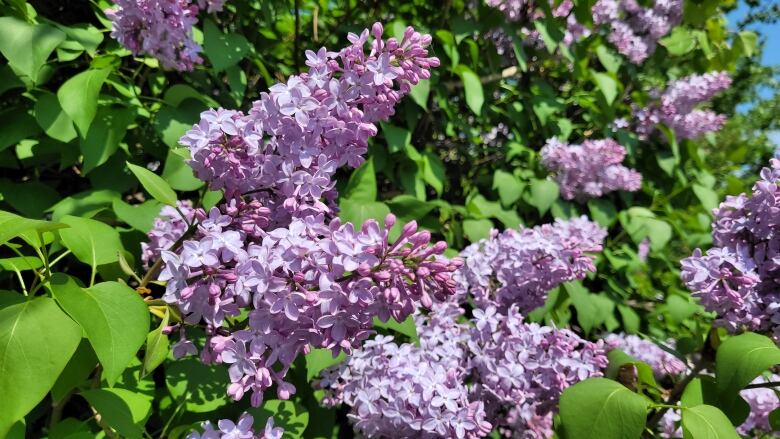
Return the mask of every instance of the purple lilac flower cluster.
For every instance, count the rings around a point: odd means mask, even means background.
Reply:
[[[691,75],[677,80],[671,81],[657,102],[652,103],[645,108],[634,108],[634,117],[637,121],[636,131],[640,138],[647,138],[659,123],[663,123],[673,130],[678,138],[690,139],[695,138],[709,132],[718,131],[726,121],[726,116],[704,109],[697,109],[696,106],[709,100],[719,92],[728,89],[733,81],[727,72],[712,72],[700,75]]]
[[[393,342],[393,337],[379,336],[365,343],[362,349],[354,352],[347,363],[324,370],[321,378],[314,385],[327,391],[322,403],[331,406],[345,404],[352,408],[348,416],[356,430],[367,437],[477,438],[486,436],[491,430],[491,424],[486,422],[483,403],[469,399],[469,390],[465,383],[466,376],[464,343],[468,334],[468,327],[454,321],[461,313],[460,308],[449,303],[437,309],[428,321],[418,318],[420,346],[407,343],[399,345]]]
[[[600,376],[608,363],[604,342],[589,343],[570,331],[526,323],[514,306],[504,316],[493,307],[474,310],[472,319],[467,323],[457,322],[464,311],[454,303],[436,305],[429,317],[417,317],[420,346],[390,343],[391,337],[378,337],[345,363],[326,370],[316,385],[326,390],[325,402],[330,405],[346,404],[351,407],[350,417],[358,430],[368,437],[484,437],[495,427],[504,434],[524,438],[550,437],[552,433],[552,418],[561,392],[570,385],[586,378]]]
[[[159,238],[182,227],[161,222],[150,234],[152,241],[144,250],[150,255],[160,252],[164,265],[158,279],[167,283],[163,300],[179,306],[187,324],[204,324],[209,339],[199,355],[204,362],[229,364],[230,385],[227,393],[237,401],[250,391],[253,406],[261,405],[264,391],[275,383],[279,398],[287,400],[296,388],[284,379],[295,357],[315,346],[348,353],[370,334],[374,317],[402,321],[421,305],[429,307],[436,301],[443,301],[455,292],[455,283],[450,277],[462,261],[442,259],[446,242],[430,243],[431,233],[417,230],[416,222],[407,223],[393,243],[388,240],[388,230],[395,224],[395,216],[386,216],[383,229],[374,219],[357,228],[334,217],[334,206],[324,203],[321,197],[336,196],[332,175],[342,165],[359,166],[369,137],[377,133],[374,123],[390,116],[396,103],[439,62],[424,49],[432,39],[408,28],[402,40],[382,40],[382,25],[374,24],[370,54],[363,51],[370,31],[348,36],[352,44],[339,52],[307,52],[309,72],[272,87],[246,116],[230,110],[209,110],[180,141],[192,151],[191,167],[213,189],[224,189],[226,201],[207,212],[199,209],[192,214],[198,224],[192,236],[173,252],[156,247],[171,241]],[[198,351],[182,329],[182,338],[173,351],[180,355]],[[244,322],[226,329],[226,319],[246,315]]]
[[[751,195],[730,196],[713,211],[715,218],[712,225],[713,246],[704,254],[698,249],[689,257],[682,261],[682,279],[707,310],[717,314],[716,323],[733,332],[748,330],[766,332],[780,340],[780,294],[777,285],[780,280],[780,214],[780,186],[780,160],[772,159],[769,167],[762,169],[760,180],[755,184]]]
[[[216,429],[210,421],[206,421],[201,424],[204,433],[193,431],[185,439],[281,439],[284,432],[283,428],[273,426],[273,418],[269,417],[263,431],[257,433],[253,427],[254,419],[250,414],[245,413],[240,416],[237,423],[227,419],[218,420]]]
[[[508,21],[524,24],[520,29],[523,42],[538,47],[545,47],[540,33],[530,24],[534,21],[543,19],[545,15],[544,9],[539,6],[535,0],[486,0],[486,3],[504,13]],[[590,30],[578,22],[572,11],[574,4],[572,0],[564,0],[557,4],[556,0],[548,0],[553,18],[566,18],[566,26],[562,41],[567,47],[575,42],[590,35]],[[512,53],[512,40],[502,30],[498,29],[490,33],[500,53]]]
[[[681,21],[683,9],[683,0],[660,0],[651,2],[652,7],[642,7],[637,0],[598,0],[592,8],[593,20],[596,25],[610,25],[610,31],[608,41],[614,45],[620,53],[627,57],[633,64],[640,64],[654,52],[658,40],[670,32],[672,28]]]
[[[654,343],[643,339],[636,335],[619,333],[621,334],[609,334],[604,340],[609,345],[618,348],[635,359],[648,364],[653,370],[657,378],[659,378],[667,375],[674,376],[684,373],[687,369],[687,365],[677,357],[664,350]]]
[[[558,219],[555,223],[517,230],[509,229],[500,233],[493,231],[489,237],[471,245],[461,252],[464,262],[463,266],[453,277],[457,284],[457,295],[462,301],[469,295],[477,305],[484,308],[493,305],[502,310],[516,304],[521,312],[526,313],[544,304],[548,291],[565,282],[584,278],[588,272],[595,272],[594,259],[588,252],[602,251],[602,243],[607,234],[606,230],[582,216],[568,221]]]
[[[135,55],[146,54],[159,60],[164,68],[185,71],[192,70],[193,66],[201,63],[202,59],[199,55],[201,48],[193,39],[193,27],[197,22],[198,11],[205,10],[209,13],[221,11],[225,0],[114,0],[115,7],[105,11],[106,15],[112,22],[111,36]]]
[[[592,197],[600,197],[606,193],[618,190],[636,191],[641,188],[642,177],[640,173],[621,164],[626,154],[625,148],[612,139],[594,140],[587,140],[580,144],[567,144],[555,138],[549,138],[541,151],[542,162],[547,169],[554,174],[560,187],[561,195],[568,200],[575,199],[582,201]]]
[[[164,206],[161,210],[157,218],[155,218],[152,230],[148,234],[149,242],[145,242],[141,243],[141,256],[144,266],[148,268],[151,264],[161,256],[161,251],[170,248],[180,237],[184,235],[188,227],[188,223],[192,223],[196,220],[195,214],[203,211],[194,209],[191,202],[187,200],[177,201],[176,208],[169,206]],[[199,221],[204,218],[198,218]]]

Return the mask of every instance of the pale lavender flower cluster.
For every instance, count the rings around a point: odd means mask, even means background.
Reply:
[[[493,304],[501,310],[517,304],[521,312],[528,312],[544,304],[548,291],[565,282],[584,278],[588,272],[595,272],[594,257],[586,253],[602,251],[602,241],[607,235],[607,231],[583,216],[566,221],[559,219],[554,223],[546,224],[532,228],[508,229],[501,233],[493,231],[490,237],[473,244],[462,251],[460,255],[464,260],[463,266],[453,277],[457,284],[457,295],[461,301],[469,296],[482,308]]]
[[[225,0],[152,0],[114,0],[115,7],[105,11],[106,15],[112,22],[111,36],[135,55],[146,54],[159,60],[164,68],[185,71],[193,70],[193,65],[203,63],[200,54],[201,48],[193,39],[193,27],[197,22],[197,16],[200,10],[205,10],[209,13],[221,11]]]
[[[269,417],[263,431],[255,431],[253,427],[254,419],[249,413],[243,413],[236,423],[228,419],[219,420],[216,427],[209,421],[202,422],[201,427],[204,431],[202,433],[194,431],[187,435],[185,439],[281,439],[284,433],[283,429],[279,427],[274,427],[273,417]]]
[[[180,237],[184,235],[188,227],[188,223],[195,221],[195,214],[202,211],[193,209],[192,204],[189,200],[177,201],[177,207],[168,206],[164,206],[161,210],[158,216],[154,221],[153,227],[148,234],[149,241],[141,243],[141,256],[144,266],[148,268],[151,264],[161,256],[161,251],[170,248]]]
[[[468,326],[454,322],[461,312],[457,305],[447,304],[433,312],[430,322],[418,317],[420,328],[420,347],[407,343],[399,345],[393,342],[393,337],[379,335],[353,354],[346,363],[325,370],[315,386],[327,391],[322,403],[331,406],[346,404],[351,408],[348,416],[357,431],[367,437],[473,438],[484,437],[490,432],[491,426],[485,419],[484,407],[480,401],[472,401],[465,380],[467,372],[464,345],[468,332]]]
[[[713,246],[704,254],[697,248],[692,256],[682,261],[682,279],[707,310],[717,314],[716,323],[733,332],[745,330],[766,332],[780,340],[780,292],[777,287],[780,282],[780,187],[780,160],[772,159],[769,167],[762,169],[760,180],[755,184],[751,195],[730,196],[713,211],[715,218],[712,225]]]
[[[747,401],[750,408],[750,413],[747,419],[737,428],[737,432],[742,435],[756,437],[760,436],[760,433],[780,433],[780,430],[773,429],[769,421],[769,414],[780,407],[780,400],[776,391],[770,388],[753,388],[740,391],[740,395]],[[776,375],[772,375],[769,379],[759,375],[751,384],[760,384],[768,382],[775,382],[780,381],[780,376]]]
[[[367,437],[485,437],[493,426],[508,436],[527,438],[551,437],[552,419],[561,392],[570,385],[587,378],[601,376],[607,362],[604,342],[591,343],[581,339],[571,331],[525,323],[514,306],[504,316],[493,307],[473,310],[473,318],[467,323],[457,322],[464,311],[453,303],[436,306],[430,316],[417,318],[420,346],[390,343],[391,338],[379,336],[345,363],[325,371],[317,386],[326,389],[325,403],[329,405],[346,404],[351,407],[350,416],[356,428]]]
[[[652,7],[642,7],[637,0],[598,0],[592,8],[593,20],[596,25],[610,25],[610,32],[607,38],[616,48],[634,64],[640,64],[655,51],[658,40],[667,34],[681,21],[683,9],[683,0],[660,0],[651,2]]]
[[[677,357],[661,348],[653,342],[643,339],[636,335],[620,333],[621,334],[609,334],[604,340],[609,345],[618,348],[630,356],[637,360],[648,364],[653,370],[657,378],[668,376],[676,376],[684,373],[687,369],[687,365]]]
[[[549,138],[541,151],[542,163],[549,171],[553,173],[560,187],[561,194],[566,200],[576,199],[582,202],[588,198],[599,197],[607,193],[619,190],[636,191],[641,188],[642,177],[640,173],[621,164],[626,154],[625,148],[612,139],[594,140],[586,140],[581,144],[567,144],[555,138]]]
[[[634,117],[636,121],[636,131],[640,138],[647,138],[659,123],[663,123],[674,131],[678,138],[689,139],[695,138],[709,132],[718,131],[726,121],[726,116],[710,110],[695,108],[700,104],[708,101],[719,92],[728,89],[733,81],[727,72],[712,72],[700,75],[692,75],[679,79],[670,82],[666,89],[657,101],[652,103],[645,108],[634,108]]]
[[[468,344],[474,384],[474,397],[484,403],[488,414],[488,420],[506,435],[519,438],[547,438],[553,435],[553,416],[557,409],[558,399],[565,388],[588,378],[602,376],[602,371],[607,365],[606,346],[603,341],[594,343],[586,341],[567,329],[559,329],[525,322],[515,306],[508,309],[505,315],[498,312],[495,307],[473,310],[473,323]]]
[[[348,353],[370,335],[374,317],[402,321],[421,305],[429,307],[436,301],[444,301],[455,292],[455,283],[450,277],[462,261],[441,259],[447,243],[432,244],[430,232],[417,230],[416,222],[407,223],[393,243],[387,239],[396,217],[387,215],[383,228],[373,219],[357,228],[334,217],[334,208],[321,201],[327,194],[336,197],[332,175],[342,165],[359,166],[369,138],[377,132],[374,122],[391,116],[395,104],[439,62],[424,49],[432,39],[408,28],[401,42],[393,38],[382,42],[382,26],[376,23],[372,31],[374,38],[369,55],[363,51],[370,32],[348,36],[352,44],[339,52],[307,52],[310,71],[270,88],[246,116],[230,110],[209,110],[180,141],[192,151],[191,167],[213,189],[224,189],[226,201],[207,212],[199,209],[193,214],[198,226],[179,249],[161,251],[163,267],[158,279],[167,283],[163,300],[179,307],[186,323],[205,325],[208,339],[199,356],[204,362],[230,364],[228,394],[237,401],[250,391],[252,406],[261,405],[264,391],[275,383],[279,399],[288,399],[296,388],[284,379],[294,359],[314,346]],[[156,237],[179,227],[161,224],[150,233],[153,241],[145,251],[154,254],[162,240]],[[182,328],[182,340],[173,347],[177,356],[198,351]]]
[[[524,43],[539,47],[545,47],[541,36],[531,23],[535,21],[544,19],[545,15],[544,9],[533,0],[486,0],[487,5],[495,8],[504,13],[509,22],[523,23],[520,31]],[[569,46],[575,42],[590,35],[590,30],[578,22],[572,11],[574,4],[572,0],[564,0],[558,3],[554,0],[548,0],[553,18],[566,18],[566,25],[562,42],[565,46]],[[511,53],[512,40],[501,30],[495,30],[490,34],[500,53]]]

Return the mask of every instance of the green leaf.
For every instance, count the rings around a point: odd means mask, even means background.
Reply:
[[[68,79],[58,90],[57,95],[60,105],[65,113],[71,118],[82,138],[86,136],[97,112],[97,102],[100,90],[109,73],[109,69],[91,69],[82,72]]]
[[[521,198],[524,187],[522,183],[511,173],[500,170],[496,170],[493,177],[493,189],[497,190],[502,204],[505,206],[510,206]]]
[[[46,221],[29,219],[4,211],[0,211],[0,245],[4,244],[11,239],[19,236],[24,232],[32,230],[41,233],[67,227],[69,225]]]
[[[71,227],[60,231],[60,235],[65,246],[81,261],[93,267],[118,261],[120,253],[124,250],[117,231],[113,228],[102,222],[86,218],[77,217],[68,215],[60,220]]]
[[[478,76],[474,72],[464,65],[460,65],[458,68],[464,87],[466,102],[468,106],[476,115],[480,115],[482,107],[484,103],[484,93],[482,84]]]
[[[659,44],[665,47],[671,55],[680,56],[692,51],[696,46],[696,39],[694,34],[688,29],[684,27],[675,27],[671,34],[659,40]]]
[[[616,73],[619,69],[622,63],[622,58],[609,49],[604,45],[599,45],[596,50],[597,57],[605,69],[611,73]]]
[[[172,206],[176,206],[177,197],[176,194],[166,181],[148,169],[127,162],[127,166],[138,179],[146,191],[155,199],[165,204]]]
[[[146,342],[145,354],[143,363],[142,376],[147,375],[161,364],[165,359],[170,349],[170,345],[168,335],[162,333],[163,329],[168,325],[169,317],[169,312],[167,309],[159,327],[152,331],[147,335]]]
[[[430,152],[425,152],[422,158],[423,160],[423,180],[432,187],[441,196],[444,190],[445,174],[445,170],[444,165],[439,157]]]
[[[708,376],[701,376],[691,381],[685,388],[680,401],[683,406],[691,407],[704,404],[715,405],[720,404],[717,392],[717,385],[714,379]],[[732,425],[740,425],[746,420],[750,413],[751,409],[748,403],[739,395],[729,409],[724,412],[729,419]]]
[[[736,432],[730,421],[722,411],[715,407],[710,405],[699,405],[692,407],[683,407],[682,412],[682,425],[685,438],[706,439],[739,439],[740,437]]]
[[[374,326],[377,327],[391,330],[407,336],[415,343],[419,343],[419,338],[415,322],[413,317],[410,316],[402,322],[397,322],[394,318],[390,318],[387,322],[382,322],[378,317],[374,317],[373,322]]]
[[[560,399],[560,410],[561,428],[559,432],[560,439],[616,439],[639,438],[644,430],[647,413],[647,399],[631,391],[619,383],[605,378],[592,378],[580,382],[564,390]]]
[[[614,223],[617,217],[616,209],[614,205],[610,200],[604,199],[593,199],[588,201],[588,207],[592,218],[600,225],[604,227],[609,227]]]
[[[191,191],[196,190],[204,186],[204,182],[195,177],[192,168],[185,163],[185,159],[173,150],[169,150],[162,173],[162,178],[170,184],[171,188],[182,191]],[[190,152],[184,148],[179,149]]]
[[[737,34],[736,44],[739,44],[742,52],[747,57],[752,57],[756,52],[758,45],[758,36],[755,32],[751,31],[742,31]]]
[[[709,211],[713,209],[717,208],[720,203],[719,197],[715,191],[705,186],[698,184],[693,184],[692,188],[695,194],[702,204],[703,207]]]
[[[165,366],[166,380],[166,385],[175,403],[185,403],[187,412],[202,413],[210,412],[229,403],[225,390],[230,383],[227,371],[222,365],[204,365],[198,358],[190,357],[171,362]]]
[[[81,325],[103,367],[103,377],[111,386],[122,373],[141,346],[146,338],[149,326],[149,313],[145,304],[138,293],[126,285],[115,282],[104,282],[85,289],[80,287],[71,277],[57,272],[51,279],[51,288],[55,298],[70,316]]]
[[[339,216],[343,220],[352,223],[358,230],[367,219],[375,219],[382,225],[386,216],[390,211],[387,205],[381,202],[371,201],[370,202],[347,199],[342,199],[339,204],[341,209]]]
[[[624,226],[634,242],[638,244],[647,236],[650,240],[652,250],[657,251],[663,249],[672,237],[672,228],[666,221],[656,218],[652,212],[643,208],[633,207],[628,210],[628,221]]]
[[[55,383],[51,390],[51,394],[53,401],[60,401],[67,396],[69,392],[85,382],[98,364],[98,360],[89,342],[86,338],[82,338],[76,350]]]
[[[135,229],[140,231],[146,233],[153,227],[154,221],[161,211],[162,205],[155,200],[149,200],[141,204],[131,205],[124,202],[119,198],[115,198],[112,203],[113,210],[117,217]]]
[[[465,236],[472,242],[476,242],[489,236],[490,231],[493,227],[493,223],[487,219],[468,219],[463,221],[463,228]]]
[[[247,84],[247,78],[244,70],[235,65],[226,68],[227,79],[231,90],[230,94],[236,103],[236,104],[240,106],[245,95]]]
[[[19,111],[18,107],[5,112],[0,115],[0,151],[10,146],[17,145],[20,141],[38,134],[41,131],[36,120],[24,111]]]
[[[145,396],[126,389],[119,388],[109,389],[102,388],[83,391],[80,393],[101,416],[103,421],[123,437],[131,439],[142,438],[144,434],[143,426],[151,412],[151,401]]]
[[[0,51],[15,69],[37,83],[40,70],[56,47],[65,39],[66,35],[59,30],[46,24],[30,24],[13,17],[0,17]]]
[[[388,123],[381,123],[382,132],[387,144],[389,152],[392,153],[404,151],[407,145],[410,145],[411,137],[411,133],[409,130],[392,125]]]
[[[45,92],[38,96],[34,111],[36,120],[38,124],[48,136],[65,143],[69,142],[77,137],[76,131],[73,125],[72,119],[64,112],[56,96],[53,93]]]
[[[617,96],[617,82],[610,75],[603,73],[591,71],[592,78],[604,97],[608,105],[612,105],[612,104]]]
[[[236,64],[246,55],[250,47],[248,41],[243,35],[234,33],[228,34],[223,34],[212,20],[206,19],[204,26],[204,52],[211,62],[216,73]]]
[[[265,420],[270,417],[274,417],[274,425],[284,429],[284,438],[301,438],[309,422],[309,415],[305,408],[299,404],[290,401],[274,400],[269,400],[264,403],[262,408],[251,408],[246,410],[255,417],[255,425],[265,426]]]
[[[373,159],[369,158],[364,164],[352,172],[345,190],[344,197],[354,201],[375,202],[377,195],[377,184],[374,166]]]
[[[43,263],[40,258],[29,256],[23,256],[19,257],[15,257],[0,259],[0,271],[16,271],[35,270],[43,266]]]
[[[422,109],[427,109],[427,103],[430,92],[430,79],[422,79],[415,85],[411,88],[410,92],[410,96],[414,102],[418,104]]]
[[[0,193],[5,201],[21,214],[27,217],[36,218],[40,218],[45,216],[45,211],[61,199],[61,196],[49,185],[36,181],[31,181],[20,183],[12,183],[6,180],[0,180]]]
[[[80,148],[85,161],[82,171],[85,174],[104,163],[115,153],[129,126],[135,119],[136,113],[134,109],[130,108],[101,107],[98,112],[85,137],[80,143]]]
[[[394,214],[403,221],[420,220],[432,210],[436,207],[431,203],[422,201],[411,195],[400,195],[387,202],[387,204],[392,212]]]
[[[539,213],[543,215],[558,198],[559,194],[559,187],[556,182],[549,180],[542,180],[536,179],[531,181],[528,203],[537,208]]]
[[[201,111],[207,108],[203,103],[192,99],[187,99],[178,107],[172,107],[164,104],[155,115],[153,123],[155,130],[160,136],[164,144],[173,149],[179,147],[179,140],[199,119],[199,115]]]
[[[346,356],[343,351],[339,353],[339,355],[334,358],[331,350],[322,348],[314,348],[305,356],[307,371],[307,382],[318,376],[320,372],[332,366],[340,363],[346,359]]]
[[[21,419],[41,401],[49,391],[75,351],[81,339],[81,329],[50,298],[40,297],[0,309],[0,380],[0,433],[0,437],[4,437],[15,422]]]
[[[717,350],[716,359],[716,375],[719,398],[721,402],[720,407],[728,411],[738,402],[739,392],[754,379],[769,368],[780,363],[780,349],[767,337],[750,332],[731,337],[724,341]]]
[[[56,26],[67,35],[69,41],[77,43],[93,57],[98,47],[104,38],[103,33],[96,27],[90,24],[78,24],[69,26],[65,26],[55,23]]]

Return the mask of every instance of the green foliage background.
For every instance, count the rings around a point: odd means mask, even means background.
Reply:
[[[164,71],[153,58],[135,58],[108,35],[110,26],[102,11],[110,2],[0,0],[0,209],[0,330],[0,432],[0,436],[68,438],[115,432],[122,437],[183,437],[197,421],[238,416],[248,405],[229,402],[225,395],[226,369],[204,366],[194,359],[173,361],[162,327],[179,316],[159,301],[144,300],[133,288],[141,281],[140,245],[162,205],[186,198],[206,207],[218,202],[222,194],[207,191],[186,166],[178,139],[208,107],[248,109],[261,91],[303,68],[303,50],[342,47],[346,35],[381,21],[390,35],[400,35],[407,24],[434,35],[433,52],[443,62],[430,79],[418,85],[372,141],[366,165],[339,178],[341,217],[357,223],[393,212],[403,222],[415,220],[457,250],[497,229],[531,226],[584,214],[610,229],[604,253],[597,260],[598,274],[555,291],[532,319],[575,329],[586,337],[597,338],[606,332],[638,333],[661,342],[673,337],[681,355],[712,350],[711,316],[706,314],[679,282],[679,259],[710,243],[711,210],[726,195],[747,191],[774,150],[766,132],[778,128],[775,69],[760,65],[761,37],[749,31],[738,31],[724,18],[734,1],[686,0],[684,22],[665,38],[652,57],[637,67],[618,55],[599,31],[570,48],[560,43],[564,23],[549,16],[534,23],[546,45],[538,50],[515,39],[513,54],[499,55],[487,34],[497,28],[519,35],[498,10],[471,1],[229,0],[224,12],[200,20],[196,38],[204,47],[205,63],[189,73]],[[714,101],[714,108],[730,117],[722,132],[694,141],[676,139],[668,129],[642,142],[626,131],[613,132],[609,125],[617,116],[630,118],[633,104],[641,106],[670,79],[715,70],[729,70],[735,86]],[[642,172],[645,183],[638,193],[619,192],[581,204],[560,199],[557,186],[540,164],[538,151],[551,135],[572,141],[613,136],[629,149],[626,164]],[[258,423],[273,413],[291,437],[343,437],[352,434],[343,412],[321,409],[308,381],[334,360],[317,350],[292,370],[299,392],[291,402],[269,401],[255,412]],[[702,399],[687,418],[688,432],[700,428],[693,416],[716,418]],[[591,0],[575,0],[577,20],[590,27]],[[671,382],[650,386],[636,404],[649,406]],[[414,328],[398,324],[377,329],[415,338]],[[646,263],[637,258],[637,244],[650,237],[651,251]],[[617,384],[605,379],[583,394],[591,398]],[[151,297],[160,297],[161,287],[151,284]],[[736,107],[747,102],[751,109],[737,114]],[[725,402],[718,406],[732,416]]]

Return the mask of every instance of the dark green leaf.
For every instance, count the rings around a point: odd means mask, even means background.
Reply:
[[[65,143],[69,142],[77,137],[76,131],[73,125],[72,119],[62,109],[56,95],[47,91],[39,95],[35,107],[35,116],[39,126],[45,131],[48,136]]]
[[[63,110],[72,120],[81,136],[85,138],[93,121],[96,116],[99,92],[109,73],[108,69],[91,69],[82,72],[68,79],[58,90],[57,95],[60,105]]]
[[[34,82],[38,82],[39,72],[53,51],[65,38],[65,34],[59,30],[46,24],[30,24],[13,17],[0,17],[0,51],[14,68]]]
[[[345,190],[344,197],[350,200],[358,202],[372,202],[376,201],[377,193],[377,185],[376,176],[374,168],[373,160],[369,158],[362,166],[353,171]]]
[[[742,389],[763,372],[775,365],[780,363],[780,349],[767,337],[752,333],[745,333],[727,339],[719,347],[716,356],[716,375],[718,392],[721,403],[720,407],[727,411],[738,402],[740,389]]]
[[[145,396],[126,389],[117,388],[109,389],[102,388],[84,391],[80,393],[101,416],[103,421],[123,437],[131,439],[142,438],[144,434],[143,426],[151,411],[151,401]]]
[[[213,67],[214,71],[218,72],[236,64],[245,56],[249,49],[249,43],[243,35],[239,34],[223,34],[212,20],[206,19],[204,27],[204,52],[211,62]]]

